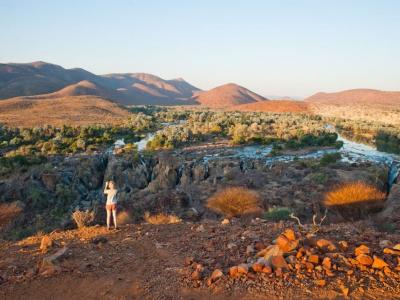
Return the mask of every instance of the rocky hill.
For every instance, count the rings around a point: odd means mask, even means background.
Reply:
[[[194,99],[196,101],[200,104],[204,106],[213,107],[231,107],[235,105],[266,101],[269,100],[243,87],[233,83],[229,83],[212,89],[208,91],[202,92],[195,96]]]

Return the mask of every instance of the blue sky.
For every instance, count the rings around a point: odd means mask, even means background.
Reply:
[[[386,90],[400,90],[400,1],[379,0],[344,0],[326,1],[322,0],[244,1],[209,0],[195,1],[118,0],[110,1],[95,0],[67,1],[41,0],[0,0],[0,62],[27,62],[41,60],[58,64],[68,68],[81,67],[97,74],[116,72],[146,72],[155,74],[167,79],[181,77],[203,89],[209,88],[228,82],[236,82],[264,95],[308,96],[318,91],[333,91],[354,88],[374,88]]]

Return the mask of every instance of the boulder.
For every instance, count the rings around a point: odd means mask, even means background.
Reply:
[[[356,248],[354,252],[356,257],[360,255],[361,254],[369,254],[370,252],[370,248],[365,245],[360,245],[360,246]]]
[[[369,255],[363,254],[361,254],[357,256],[356,259],[360,264],[365,266],[369,266],[373,264],[373,260]]]
[[[385,261],[377,256],[375,256],[374,255],[373,260],[372,268],[381,269],[382,269],[389,266]]]

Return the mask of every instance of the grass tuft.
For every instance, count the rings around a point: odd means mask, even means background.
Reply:
[[[243,187],[230,187],[223,190],[219,191],[209,198],[207,202],[207,207],[214,211],[223,215],[228,218],[249,214],[259,213],[260,210],[259,205],[260,200],[258,194],[255,192]]]

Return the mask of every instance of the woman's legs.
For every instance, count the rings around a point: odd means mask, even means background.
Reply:
[[[107,226],[108,230],[110,228],[111,214],[111,210],[107,209],[106,208],[107,213],[107,217],[106,222],[107,222]]]
[[[117,229],[117,211],[116,209],[112,209],[114,210],[112,211],[114,224],[115,229]]]

